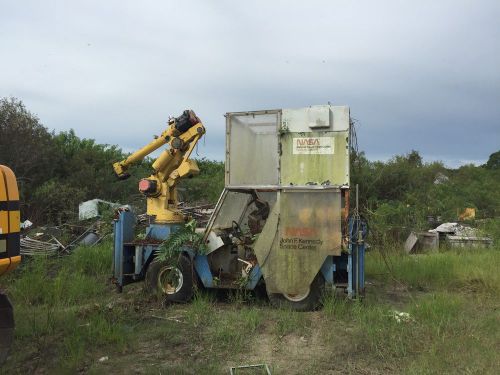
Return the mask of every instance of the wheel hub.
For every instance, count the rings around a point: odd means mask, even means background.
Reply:
[[[181,271],[176,267],[171,266],[167,266],[162,268],[158,274],[158,287],[166,294],[174,294],[180,291],[183,285],[183,276]]]
[[[4,294],[0,294],[0,367],[5,361],[8,355],[10,348],[12,344],[14,333],[14,322],[13,309],[8,299]]]
[[[283,295],[288,301],[295,302],[299,302],[304,300],[309,296],[310,292],[310,288],[308,288],[308,289],[305,293],[299,294],[289,294],[283,293]]]

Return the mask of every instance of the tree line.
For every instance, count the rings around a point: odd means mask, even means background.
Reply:
[[[139,179],[150,176],[152,159],[147,159],[131,168],[131,178],[119,182],[113,172],[112,163],[124,159],[127,155],[117,146],[96,143],[93,139],[80,139],[73,130],[56,133],[47,129],[34,114],[27,110],[22,101],[12,98],[2,98],[0,102],[0,164],[9,166],[16,174],[20,191],[22,218],[30,220],[37,224],[51,223],[56,224],[76,219],[78,206],[80,202],[96,198],[127,204],[134,204],[145,210],[145,202],[137,188]],[[181,182],[179,190],[181,198],[191,203],[203,203],[216,201],[223,187],[224,169],[223,163],[202,159],[198,161],[200,168],[200,176]]]
[[[359,200],[361,213],[368,218],[373,233],[381,243],[388,239],[403,240],[411,230],[419,230],[430,229],[434,223],[445,222],[456,222],[460,214],[467,208],[475,208],[477,220],[498,218],[500,211],[500,151],[491,154],[486,164],[479,166],[468,164],[455,169],[448,168],[441,162],[424,163],[417,150],[404,155],[398,155],[385,162],[368,160],[363,153],[351,153],[351,184],[360,186]]]
[[[94,140],[79,138],[73,130],[56,133],[47,129],[34,114],[27,110],[21,101],[13,98],[2,98],[0,102],[0,163],[11,167],[17,175],[21,196],[21,209],[23,218],[28,218],[37,224],[65,222],[76,218],[78,203],[95,198],[136,205],[143,208],[145,203],[137,188],[138,180],[150,174],[152,159],[146,159],[131,170],[131,178],[125,181],[118,181],[112,170],[112,163],[123,159],[127,156],[118,146],[98,144]],[[368,160],[363,152],[351,152],[351,185],[359,184],[360,212],[369,219],[372,229],[377,233],[396,237],[407,232],[409,228],[424,228],[429,217],[439,217],[443,221],[454,221],[460,211],[467,207],[476,208],[478,218],[496,218],[500,211],[500,151],[491,154],[486,164],[481,166],[466,165],[456,169],[449,169],[440,162],[425,163],[417,151],[396,156],[385,162]],[[179,187],[181,199],[191,204],[216,202],[224,185],[224,166],[223,162],[199,159],[200,175],[192,179],[182,181]]]

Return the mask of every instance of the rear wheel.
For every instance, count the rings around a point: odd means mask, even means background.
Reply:
[[[176,302],[185,302],[191,299],[193,295],[193,271],[191,259],[183,255],[179,255],[177,262],[167,261],[153,261],[150,265],[146,273],[145,283],[148,290],[157,294],[165,296],[167,301]]]
[[[322,277],[321,271],[315,278],[305,293],[299,294],[285,294],[267,293],[272,306],[289,308],[296,311],[310,311],[314,310],[320,306],[322,296],[324,291],[325,283],[323,276]]]
[[[14,323],[13,308],[6,295],[0,294],[0,366],[4,363],[8,356],[13,339],[14,335]]]

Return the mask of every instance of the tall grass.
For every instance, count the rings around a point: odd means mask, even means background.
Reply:
[[[346,342],[365,357],[374,359],[377,366],[387,372],[418,374],[465,373],[493,374],[500,363],[495,347],[500,341],[500,316],[497,311],[496,299],[484,299],[480,295],[472,296],[462,293],[439,291],[441,292],[420,294],[403,306],[395,307],[388,301],[369,298],[362,302],[348,301],[330,296],[326,297],[324,303],[325,320],[321,320],[324,344],[335,348],[339,341]],[[399,312],[409,313],[408,320],[397,320],[394,315]],[[345,335],[345,327],[349,327],[349,334]],[[377,373],[376,367],[372,372]]]
[[[414,255],[410,255],[390,247],[385,250],[375,251],[367,254],[366,269],[367,278],[389,281],[393,277],[413,288],[425,290],[433,289],[435,290],[444,288],[448,290],[462,289],[495,294],[500,294],[500,274],[499,270],[500,258],[500,249],[496,248],[482,249],[455,249],[442,252]]]
[[[366,373],[494,373],[500,363],[496,349],[500,341],[499,282],[498,268],[500,253],[498,249],[476,250],[456,250],[412,256],[393,248],[381,253],[372,250],[367,256],[366,269],[369,282],[366,297],[363,301],[350,301],[339,295],[325,295],[322,311],[302,313],[284,309],[273,309],[263,302],[248,301],[248,296],[235,294],[222,303],[216,299],[214,293],[198,292],[189,304],[169,306],[166,311],[159,311],[131,288],[122,295],[116,295],[108,281],[111,263],[111,243],[94,248],[79,248],[71,256],[58,259],[37,259],[26,264],[13,275],[0,281],[7,288],[16,310],[16,340],[12,358],[8,361],[6,371],[20,373],[37,366],[58,373],[92,372],[101,373],[113,368],[117,373],[131,371],[129,360],[134,361],[146,373],[225,373],[231,364],[246,363],[252,358],[272,365],[279,356],[278,367],[286,373],[324,373],[339,365],[339,372]],[[295,367],[300,359],[289,357],[290,345],[299,345],[310,367]],[[398,321],[394,315],[396,310],[410,314],[408,321]],[[110,355],[110,361],[100,365],[97,358]],[[267,345],[272,352],[268,353],[260,348]],[[336,361],[337,357],[347,358],[346,362]],[[409,288],[393,288],[402,284]]]
[[[107,243],[94,247],[83,247],[76,249],[72,255],[59,259],[40,257],[29,259],[6,281],[6,287],[14,302],[26,305],[32,305],[69,306],[92,299],[101,294],[107,287],[104,281],[107,275],[111,275],[111,245]]]
[[[15,307],[16,327],[16,344],[25,350],[12,350],[18,356],[45,352],[50,348],[62,354],[58,366],[69,371],[75,370],[90,347],[112,345],[116,348],[125,347],[128,323],[124,318],[123,311],[117,308],[112,309],[106,305],[105,293],[110,287],[108,279],[111,269],[111,243],[105,243],[94,247],[80,247],[69,256],[59,259],[40,257],[29,259],[7,279],[2,280]]]
[[[325,296],[323,311],[328,325],[332,325],[332,320],[337,322],[336,329],[343,324],[352,327],[352,334],[347,337],[353,347],[376,358],[377,363],[384,363],[395,372],[412,374],[447,373],[494,373],[500,364],[500,359],[494,348],[500,341],[500,315],[497,310],[500,293],[500,276],[498,271],[500,262],[500,252],[498,248],[484,249],[462,249],[418,255],[409,255],[396,248],[389,247],[384,253],[373,251],[367,255],[366,272],[368,281],[378,280],[375,284],[370,284],[364,302],[350,301],[332,296]],[[392,285],[397,286],[400,296],[395,299],[384,291],[388,289],[393,290]],[[397,311],[409,314],[409,319],[404,321],[394,318]],[[326,343],[335,342],[335,334],[323,334]],[[402,284],[409,288],[401,288]]]

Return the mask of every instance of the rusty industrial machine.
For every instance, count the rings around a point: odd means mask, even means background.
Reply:
[[[148,155],[165,145],[168,146],[152,164],[153,173],[148,177],[140,180],[138,188],[147,200],[147,215],[150,221],[143,238],[135,238],[136,215],[128,210],[121,210],[114,224],[114,242],[113,279],[119,290],[126,284],[147,278],[150,289],[164,291],[170,297],[175,297],[177,293],[187,291],[187,281],[173,288],[165,281],[172,272],[182,278],[182,273],[177,269],[166,264],[154,263],[156,252],[160,244],[169,238],[171,234],[184,225],[188,219],[178,208],[177,184],[181,179],[195,176],[200,172],[196,162],[189,158],[199,139],[205,134],[205,129],[201,121],[192,110],[185,110],[181,116],[170,119],[166,130],[148,145],[133,153],[125,160],[115,163],[113,168],[118,178],[123,179],[130,177],[127,171],[134,164],[142,160]],[[181,258],[178,266],[183,265],[183,272],[187,272],[189,265],[187,259]],[[176,293],[167,293],[172,290]]]
[[[272,304],[288,306],[296,310],[310,310],[319,306],[325,285],[343,289],[350,298],[360,297],[364,291],[364,256],[367,227],[355,209],[350,208],[350,151],[352,132],[349,107],[344,106],[321,105],[302,108],[226,113],[225,188],[203,233],[202,246],[197,248],[186,243],[178,248],[179,258],[175,264],[157,264],[153,287],[164,292],[172,300],[190,299],[195,283],[207,288],[252,290],[260,287],[265,288]],[[133,242],[134,216],[130,211],[123,211],[115,225],[115,275],[120,285],[144,277],[144,265],[153,262],[150,258],[158,245]],[[177,221],[175,227],[170,226],[162,232],[150,227],[145,235],[157,239],[168,239],[168,235],[180,227]],[[178,149],[171,148],[168,152],[175,153]],[[122,258],[130,261],[117,263]],[[159,207],[157,202],[151,206]]]
[[[20,251],[20,223],[19,196],[16,178],[12,170],[6,166],[0,165],[0,278],[17,267],[21,260]],[[14,314],[12,305],[6,295],[0,289],[0,365],[6,360],[14,335]]]

